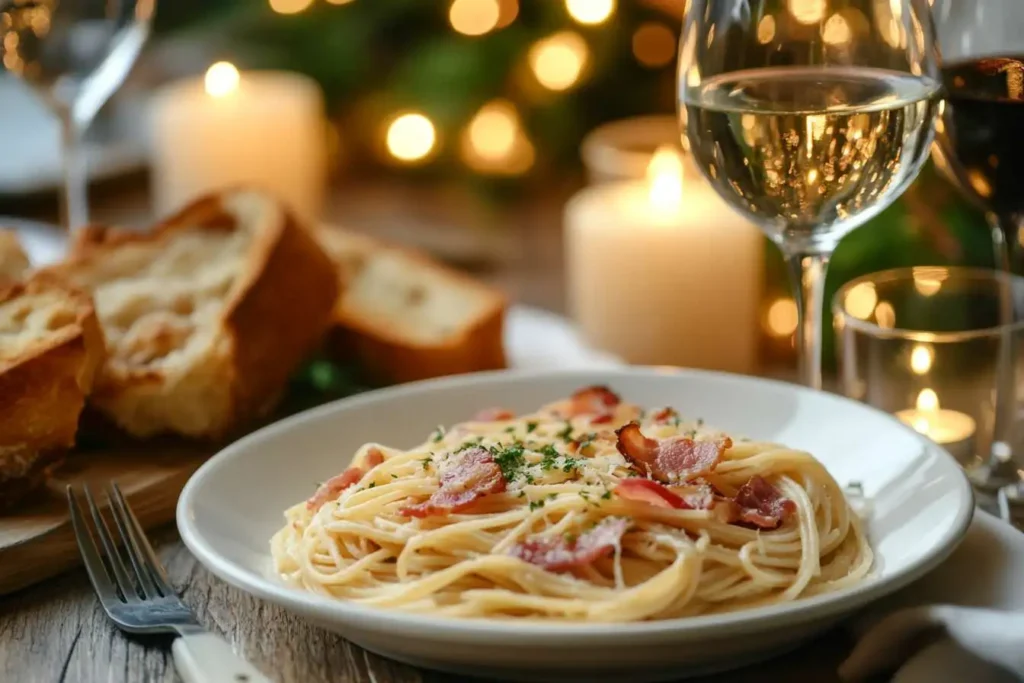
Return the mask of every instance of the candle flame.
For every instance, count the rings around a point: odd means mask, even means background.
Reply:
[[[647,178],[649,189],[649,196],[652,205],[666,211],[676,210],[682,202],[683,180],[683,166],[680,153],[674,148],[670,146],[658,147],[647,168]]]
[[[228,62],[217,62],[209,67],[205,76],[205,87],[206,91],[210,96],[218,98],[223,97],[233,92],[238,88],[240,77],[238,70],[234,65]]]
[[[923,412],[935,412],[940,408],[939,400],[935,391],[929,387],[921,390],[916,400],[916,408]]]

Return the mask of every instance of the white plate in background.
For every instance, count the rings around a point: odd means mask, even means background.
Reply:
[[[269,426],[231,445],[198,470],[182,492],[177,512],[178,527],[187,546],[208,569],[242,590],[275,603],[374,652],[416,665],[468,674],[525,679],[622,680],[667,679],[741,666],[794,646],[870,602],[895,591],[934,568],[952,552],[968,528],[973,511],[973,496],[963,472],[949,455],[889,415],[847,399],[780,382],[708,372],[639,368],[486,373],[389,388],[333,403]],[[287,586],[272,574],[268,539],[283,523],[282,510],[310,495],[310,483],[335,475],[360,444],[374,440],[405,448],[416,444],[437,425],[457,422],[484,406],[497,405],[527,411],[590,383],[607,383],[627,400],[646,405],[670,405],[732,433],[784,443],[813,452],[841,482],[859,480],[871,501],[865,519],[877,560],[872,576],[855,587],[783,604],[724,614],[630,624],[570,624],[441,618],[377,609],[318,596]]]

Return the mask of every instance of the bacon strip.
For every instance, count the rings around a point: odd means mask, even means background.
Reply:
[[[773,529],[778,527],[785,518],[796,511],[796,504],[791,500],[784,497],[774,486],[761,476],[755,475],[739,489],[734,499],[736,507],[737,520],[751,524],[761,528]]]
[[[423,518],[432,515],[443,515],[464,510],[481,497],[491,494],[504,492],[507,483],[500,468],[488,451],[478,446],[466,450],[457,464],[442,475],[440,488],[432,494],[426,502],[404,507],[398,513],[407,516]]]
[[[583,415],[593,415],[590,421],[595,424],[607,423],[613,419],[615,407],[619,405],[621,401],[620,397],[605,386],[591,386],[577,391],[571,396],[567,407],[561,411],[564,418],[568,419]]]
[[[368,451],[366,457],[367,469],[354,465],[320,485],[314,494],[307,502],[307,508],[315,512],[325,503],[338,497],[342,492],[362,479],[367,471],[383,463],[384,459],[383,451],[375,447],[371,447]]]
[[[661,484],[653,480],[642,478],[631,478],[620,481],[614,490],[615,494],[622,499],[635,502],[641,502],[668,509],[699,510],[711,509],[715,504],[715,499],[713,493],[709,487],[702,487],[696,492],[680,495]]]
[[[562,536],[534,538],[519,543],[511,548],[510,554],[524,561],[544,568],[550,571],[562,571],[588,565],[616,549],[629,526],[629,521],[619,518],[608,518],[574,539],[568,539]]]
[[[670,407],[665,407],[655,412],[652,416],[652,420],[656,423],[666,423],[670,421],[674,418],[678,418],[679,416],[677,411]]]
[[[363,469],[357,466],[353,466],[348,468],[340,474],[329,479],[320,485],[313,496],[307,502],[307,510],[316,511],[325,503],[338,497],[342,492],[362,479],[365,473]]]
[[[508,420],[515,418],[515,413],[503,408],[495,407],[481,409],[474,415],[471,421],[478,422],[488,422]]]
[[[714,470],[726,450],[733,445],[728,437],[718,441],[696,441],[687,437],[676,436],[660,441],[644,436],[638,424],[630,423],[616,431],[618,437],[617,448],[624,457],[649,475],[664,483],[684,482],[705,475]]]

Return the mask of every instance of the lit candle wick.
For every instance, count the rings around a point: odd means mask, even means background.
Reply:
[[[651,205],[659,211],[668,213],[677,211],[682,203],[683,179],[683,167],[681,157],[675,149],[669,146],[658,147],[647,168],[648,193]]]

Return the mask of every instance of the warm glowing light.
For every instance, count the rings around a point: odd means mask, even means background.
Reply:
[[[653,206],[662,211],[674,211],[681,205],[683,186],[683,165],[680,153],[674,148],[670,146],[663,146],[658,148],[649,163],[646,174],[650,201]]]
[[[852,32],[849,24],[845,18],[837,13],[831,16],[825,23],[822,29],[822,39],[827,45],[839,46],[848,44],[852,38]]]
[[[650,68],[663,66],[672,61],[676,53],[676,37],[672,30],[663,24],[655,22],[648,22],[641,25],[635,32],[632,39],[632,46],[633,54],[640,63]]]
[[[612,15],[616,6],[616,0],[565,0],[566,9],[571,17],[580,24],[589,25],[595,25],[603,23]]]
[[[467,131],[469,143],[475,153],[488,160],[500,160],[508,157],[515,145],[519,129],[518,115],[510,102],[500,100],[489,103],[480,109],[470,123]]]
[[[876,324],[883,329],[892,329],[895,325],[895,312],[891,304],[885,301],[881,301],[875,308],[874,313]]]
[[[295,14],[301,12],[306,9],[311,5],[313,0],[268,0],[272,10],[280,14]]]
[[[910,365],[911,369],[915,374],[922,375],[926,374],[931,370],[934,359],[934,352],[930,346],[922,344],[918,344],[912,349],[910,360]]]
[[[984,174],[976,168],[972,168],[967,171],[967,178],[971,186],[980,197],[987,198],[991,196],[992,192],[992,188]]]
[[[771,15],[766,15],[759,21],[757,28],[757,39],[762,44],[766,44],[772,41],[775,35],[776,28],[775,23],[775,18]]]
[[[533,165],[535,158],[534,148],[522,128],[518,113],[510,102],[503,100],[494,100],[481,108],[473,118],[464,133],[460,150],[463,161],[473,169],[483,173],[506,175],[517,175],[526,171]]]
[[[342,5],[347,4],[353,1],[354,0],[327,0],[328,4],[337,5]]]
[[[511,24],[517,18],[519,11],[519,0],[499,0],[499,19],[496,28],[503,28]]]
[[[942,288],[942,280],[936,277],[920,276],[914,274],[914,286],[916,291],[923,296],[929,297],[937,293]]]
[[[849,314],[854,317],[864,320],[868,319],[875,309],[877,302],[877,296],[874,284],[866,282],[857,285],[850,289],[846,295],[845,300],[845,306]]]
[[[388,127],[386,137],[386,143],[389,153],[398,160],[409,162],[421,161],[430,155],[436,144],[436,133],[434,125],[431,120],[421,113],[412,112],[397,116]]]
[[[449,9],[449,20],[453,29],[462,34],[472,36],[482,35],[496,28],[500,20],[501,10],[498,0],[453,0]]]
[[[228,62],[217,62],[209,67],[205,75],[205,90],[210,96],[218,98],[227,96],[238,88],[240,80],[240,75],[236,67],[232,64]]]
[[[813,24],[822,20],[825,14],[827,7],[827,0],[788,0],[788,10],[795,20],[804,24]]]
[[[560,91],[568,89],[578,82],[589,58],[589,49],[583,37],[573,31],[564,31],[541,40],[534,44],[529,51],[528,60],[534,74],[541,85],[551,90]]]
[[[780,298],[773,302],[767,311],[767,323],[769,332],[775,337],[788,337],[796,331],[798,324],[798,310],[794,299]]]
[[[925,388],[920,391],[916,400],[915,406],[919,411],[932,412],[937,411],[940,407],[938,396],[934,390],[930,388]]]

